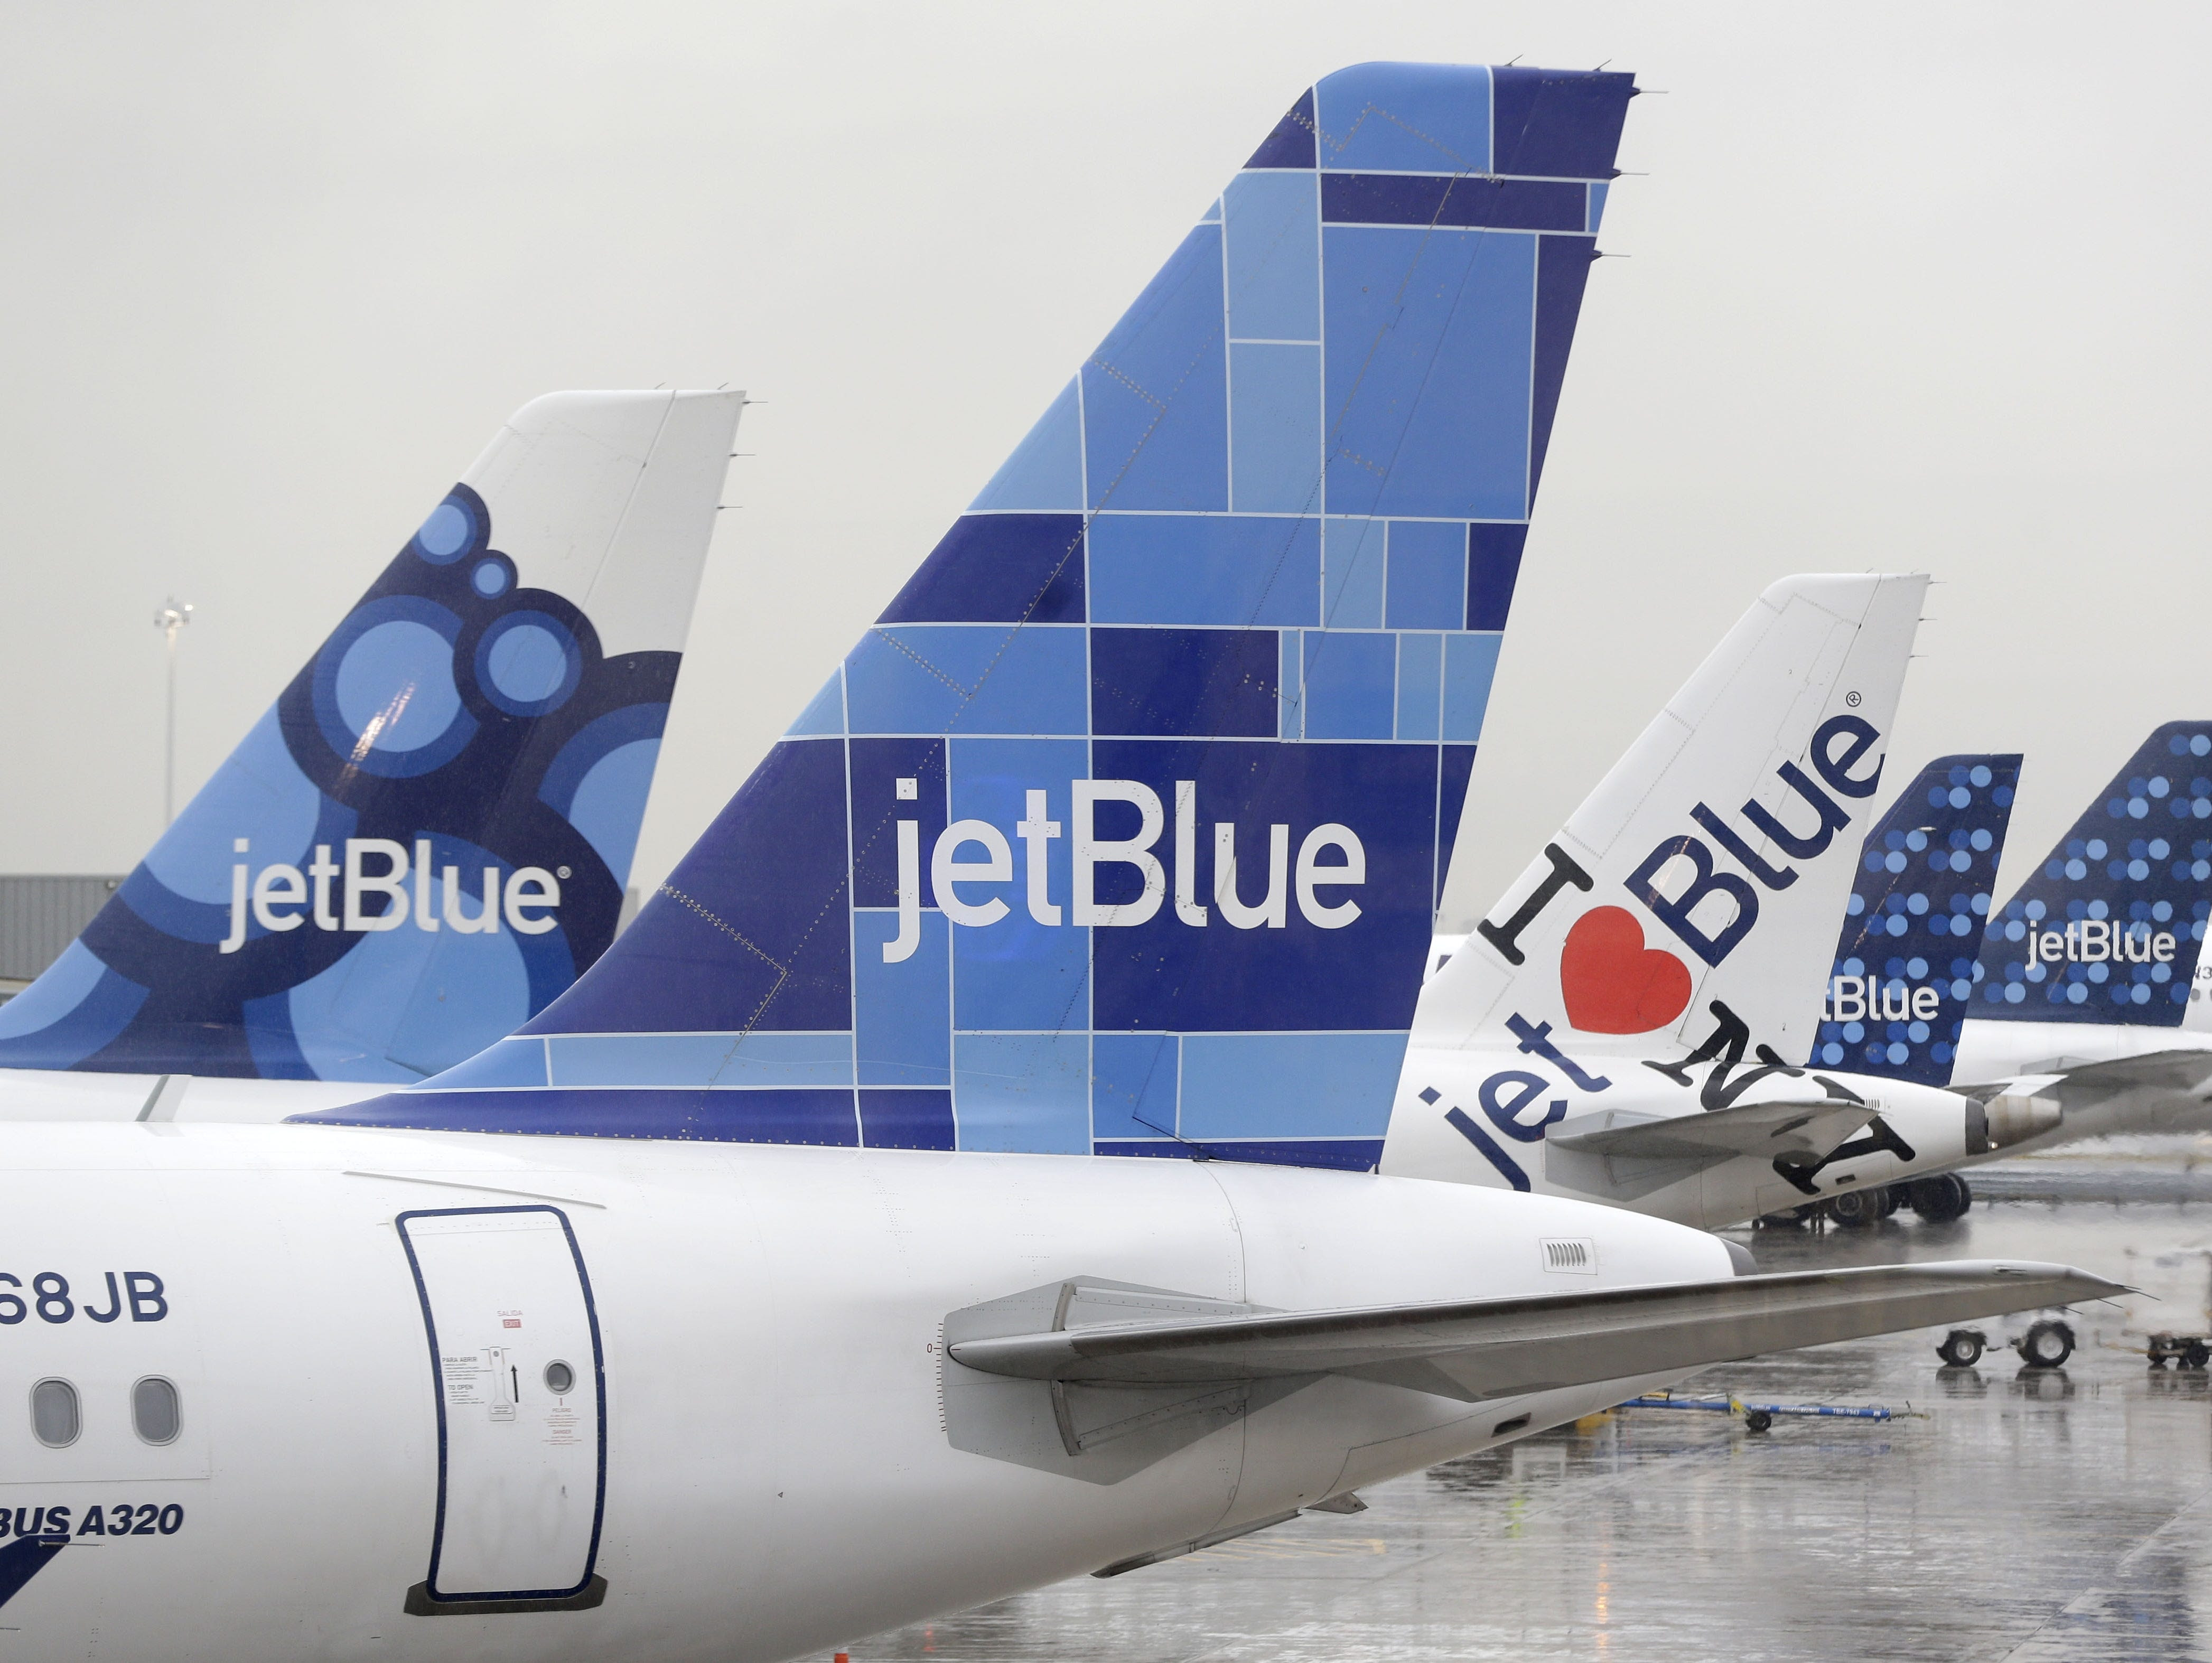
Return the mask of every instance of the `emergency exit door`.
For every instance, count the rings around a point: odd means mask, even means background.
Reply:
[[[433,1359],[438,1429],[438,1495],[428,1577],[409,1597],[410,1611],[556,1608],[598,1604],[605,1583],[593,1575],[605,1488],[605,1423],[601,1350],[587,1274],[565,1214],[549,1205],[408,1211],[395,1221],[416,1278]]]

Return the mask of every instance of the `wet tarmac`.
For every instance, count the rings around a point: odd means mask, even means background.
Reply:
[[[2027,1329],[2027,1316],[1984,1324],[1992,1346],[1978,1368],[1944,1369],[1931,1332],[1827,1347],[1712,1369],[1684,1387],[1759,1400],[1887,1405],[1891,1421],[1784,1419],[1756,1434],[1738,1417],[1667,1410],[1625,1410],[1368,1490],[1358,1515],[1309,1514],[1263,1533],[1107,1581],[1085,1578],[854,1644],[854,1663],[891,1660],[1158,1663],[1564,1657],[1631,1660],[2212,1660],[2212,1383],[2205,1374],[2147,1368],[2142,1347],[2152,1330],[2203,1331],[2212,1310],[2212,1200],[2145,1200],[2177,1187],[2178,1144],[2011,1162],[2026,1174],[1978,1190],[2064,1198],[1986,1201],[1955,1224],[1929,1226],[1905,1214],[1869,1230],[1737,1232],[1767,1268],[1968,1256],[2067,1259],[2164,1296],[2075,1314],[2080,1347],[2062,1369],[2029,1370],[2002,1344]]]

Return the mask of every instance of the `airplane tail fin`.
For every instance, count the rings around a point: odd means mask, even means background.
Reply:
[[[1381,64],[1340,70],[1302,93],[787,733],[600,964],[513,1040],[425,1086],[330,1117],[374,1122],[999,1150],[1239,1155],[1365,1168],[1378,1154],[1609,182],[1632,78],[1618,74]]]
[[[0,1066],[408,1083],[463,1059],[545,1008],[611,941],[743,397],[739,392],[556,393],[525,405],[442,501],[61,959],[0,1013]]]
[[[2156,728],[1990,924],[1979,956],[1975,1018],[2192,1027],[2191,994],[2212,898],[2212,722],[2174,722]]]
[[[1575,1033],[1580,1050],[1638,1053],[1696,1041],[1720,1024],[1741,1041],[1802,1056],[1814,1038],[1809,998],[1826,970],[1826,946],[1850,884],[1856,828],[1867,824],[1927,581],[1921,576],[1805,576],[1774,584],[1716,649],[1421,994],[1414,1043],[1443,1049],[1504,1042],[1545,1023]]]
[[[2007,755],[1941,756],[1922,770],[1864,839],[1808,1062],[1939,1087],[1948,1083],[1962,1022],[1972,1009],[1977,969],[2022,758]]]

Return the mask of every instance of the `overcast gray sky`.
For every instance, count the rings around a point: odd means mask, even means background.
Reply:
[[[1632,106],[1605,237],[1585,304],[1446,910],[1480,914],[1764,583],[1796,569],[1927,569],[1939,579],[1893,754],[1899,771],[1943,749],[2017,747],[2029,753],[2007,886],[2156,721],[2212,713],[2203,451],[2207,436],[2208,10],[2199,6],[1393,4],[468,4],[431,5],[9,5],[0,15],[0,478],[3,483],[0,871],[126,871],[160,827],[162,660],[152,612],[168,592],[201,608],[183,643],[179,796],[204,778],[514,406],[559,387],[737,384],[752,391],[708,571],[634,880],[657,883],[1299,89],[1342,64],[1380,57],[1629,68],[1655,93]]]

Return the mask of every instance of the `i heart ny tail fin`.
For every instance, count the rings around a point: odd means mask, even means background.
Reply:
[[[1370,63],[1304,88],[1182,234],[1157,274],[846,658],[792,698],[793,725],[604,961],[519,1036],[421,1088],[332,1114],[372,1123],[937,1149],[1242,1156],[1366,1168],[1379,1151],[1539,482],[1633,82],[1620,73]]]
[[[1513,1042],[1508,1025],[1542,1023],[1572,1031],[1581,1049],[1664,1056],[1706,1035],[1720,1003],[1748,1026],[1751,1041],[1795,1060],[1814,1042],[1814,1006],[1875,798],[1927,580],[1919,576],[1797,576],[1773,585],[1753,606],[1420,994],[1414,1043],[1442,1049]]]
[[[536,399],[513,416],[64,955],[0,1013],[0,1067],[408,1083],[465,1059],[544,1009],[612,941],[744,395],[738,391],[568,391]]]

